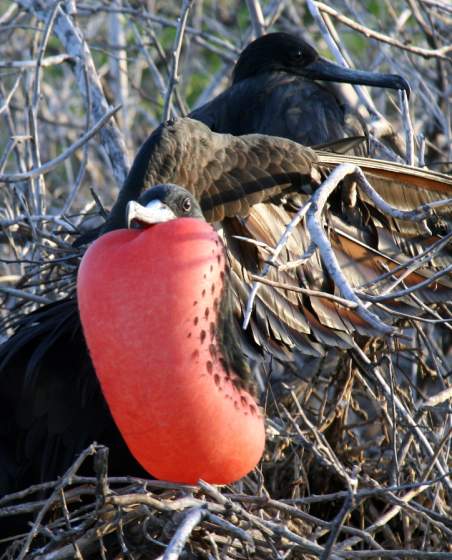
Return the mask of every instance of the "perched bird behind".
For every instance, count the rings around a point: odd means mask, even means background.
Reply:
[[[239,56],[232,75],[232,85],[210,102],[192,112],[190,116],[207,124],[213,131],[238,135],[253,133],[261,133],[288,138],[308,146],[328,143],[347,137],[365,135],[365,125],[327,83],[340,82],[404,90],[409,94],[410,88],[405,79],[397,75],[376,73],[344,68],[335,64],[320,56],[311,45],[299,37],[287,33],[279,32],[262,36],[249,44]]]

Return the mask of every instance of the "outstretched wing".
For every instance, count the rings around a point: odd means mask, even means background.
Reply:
[[[310,191],[311,172],[317,159],[314,151],[282,137],[276,140],[272,137],[256,134],[240,137],[215,133],[202,123],[188,118],[182,118],[162,124],[141,147],[126,181],[112,210],[107,229],[112,229],[125,226],[125,208],[128,202],[137,198],[143,190],[160,183],[173,183],[183,186],[193,193],[200,202],[208,220],[217,221],[227,217],[247,214],[251,205],[267,200],[288,190],[297,191],[306,186]]]
[[[448,176],[392,163],[317,152],[319,165],[324,176],[328,176],[333,168],[342,163],[353,163],[360,166],[376,192],[396,209],[407,211],[432,203],[437,204],[426,221],[430,231],[419,221],[402,220],[389,215],[376,205],[370,197],[353,182],[343,182],[331,196],[323,212],[324,226],[335,257],[350,286],[358,292],[376,296],[390,290],[388,298],[371,304],[371,309],[389,324],[404,314],[436,320],[438,316],[431,304],[449,302],[452,296],[451,265],[451,212],[452,180]],[[261,345],[268,346],[268,340],[273,339],[292,349],[297,348],[305,353],[322,354],[325,346],[343,347],[350,344],[353,333],[372,335],[377,333],[354,309],[348,308],[324,296],[295,292],[289,288],[317,290],[332,295],[341,295],[317,250],[308,260],[294,268],[271,266],[265,278],[288,289],[263,284],[257,293],[251,324],[254,339]],[[225,221],[223,225],[231,259],[237,293],[241,295],[242,313],[253,281],[251,275],[262,269],[269,257],[266,246],[275,247],[300,204],[309,200],[309,195],[297,196],[295,200],[288,197],[286,204],[260,204],[253,207],[246,219]],[[300,258],[309,246],[310,233],[303,220],[291,234],[277,262],[282,265]],[[233,235],[255,239],[266,245],[251,245],[242,240],[229,241]],[[404,296],[391,299],[390,293],[413,290]]]
[[[122,221],[126,203],[146,188],[158,183],[171,182],[187,187],[200,201],[208,221],[222,222],[226,245],[230,252],[235,288],[243,307],[248,297],[252,274],[259,272],[269,256],[262,247],[250,248],[247,242],[233,240],[233,235],[251,238],[271,247],[275,246],[299,205],[308,200],[321,178],[325,178],[335,166],[347,162],[360,166],[379,195],[398,210],[412,210],[425,204],[437,203],[450,196],[452,181],[448,176],[391,163],[313,150],[286,139],[257,134],[238,137],[214,133],[201,123],[190,119],[178,119],[161,126],[142,147],[112,215]],[[422,223],[392,217],[386,213],[351,179],[347,179],[333,193],[325,207],[324,220],[332,248],[351,288],[371,291],[378,277],[397,267],[399,276],[404,275],[403,285],[411,287],[429,278],[450,263],[446,245],[434,250],[447,230],[448,211],[441,206],[432,210],[429,220],[430,234]],[[292,348],[299,346],[304,351],[321,352],[322,345],[347,346],[354,331],[368,335],[377,333],[353,308],[345,308],[327,297],[292,292],[288,289],[262,286],[256,304],[254,323],[256,341],[273,340],[273,348],[279,344]],[[269,280],[291,287],[322,291],[332,295],[340,293],[317,252],[301,266],[284,270],[274,266],[267,276]],[[291,235],[280,259],[287,261],[297,261],[309,245],[310,235],[303,220]],[[449,279],[445,275],[416,293],[424,298],[423,304],[445,300],[450,294]],[[398,312],[407,312],[414,303],[414,296],[389,302]],[[410,259],[428,252],[432,245],[431,253],[415,271],[405,274]],[[389,313],[382,305],[376,310],[384,320],[390,320]],[[396,278],[388,275],[386,281],[377,288],[378,293]]]

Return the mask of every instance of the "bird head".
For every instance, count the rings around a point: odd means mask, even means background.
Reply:
[[[251,42],[242,52],[239,57],[233,71],[233,84],[248,78],[265,72],[280,71],[294,71],[299,70],[315,61],[318,57],[316,50],[304,40],[288,33],[278,32],[264,35]]]
[[[265,72],[282,71],[301,76],[308,79],[374,86],[406,91],[409,96],[410,88],[408,83],[402,76],[391,74],[382,74],[352,69],[337,65],[320,56],[312,45],[300,38],[282,31],[262,36],[249,44],[240,55],[233,72],[233,84]]]
[[[127,206],[126,213],[128,228],[141,228],[149,226],[153,224],[161,223],[180,218],[187,217],[205,220],[198,202],[190,192],[184,188],[173,184],[162,184],[152,187],[141,194],[137,201],[130,201]]]

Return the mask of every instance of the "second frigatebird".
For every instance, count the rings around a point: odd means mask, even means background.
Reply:
[[[327,83],[331,82],[366,85],[410,92],[409,84],[402,76],[390,74],[382,74],[346,68],[335,64],[320,56],[311,45],[299,37],[288,33],[278,32],[262,36],[249,44],[240,55],[233,70],[231,86],[210,102],[192,112],[190,116],[207,124],[213,131],[237,135],[259,133],[288,138],[307,146],[327,143],[347,137],[364,134],[364,126],[361,120]]]

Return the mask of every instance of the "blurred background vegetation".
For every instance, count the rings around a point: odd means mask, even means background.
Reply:
[[[93,60],[107,100],[112,105],[122,103],[122,108],[115,118],[126,141],[129,163],[141,143],[160,121],[168,78],[168,69],[181,3],[176,1],[109,1],[87,0],[76,4],[76,20]],[[192,7],[180,62],[181,74],[173,114],[182,114],[206,101],[226,86],[234,60],[242,48],[253,36],[247,2],[238,0],[197,0]],[[413,89],[411,104],[417,134],[427,137],[429,158],[436,163],[450,159],[447,152],[450,147],[450,122],[447,104],[447,84],[440,84],[448,66],[445,61],[434,57],[426,58],[375,41],[331,18],[355,67],[402,74],[409,79]],[[31,8],[47,2],[14,2],[3,0],[0,4],[1,98],[3,103],[20,75],[20,81],[7,110],[1,115],[0,150],[3,156],[11,135],[29,135],[28,107],[35,78],[36,65],[24,63],[35,59],[43,38],[46,18],[35,17]],[[446,8],[440,10],[433,2],[403,1],[366,1],[342,0],[331,5],[338,12],[375,31],[379,31],[403,43],[432,49],[447,43],[452,15]],[[53,159],[73,142],[86,129],[86,99],[74,77],[74,62],[70,59],[43,66],[37,120],[41,162]],[[46,188],[51,194],[47,201],[51,209],[63,206],[68,186],[72,185],[83,164],[86,169],[71,211],[81,210],[90,198],[89,188],[96,190],[108,208],[118,189],[101,145],[91,140],[87,160],[83,163],[83,151],[79,150],[45,177]],[[332,57],[305,2],[301,0],[261,2],[263,12],[270,18],[265,30],[285,30],[301,34],[313,43],[323,55]],[[376,91],[372,92],[378,110],[397,124],[398,114],[396,94]],[[22,140],[3,162],[3,172],[18,171],[18,156],[27,164],[28,140]],[[65,55],[65,48],[56,34],[51,32],[45,49],[44,58]],[[60,2],[62,10],[72,3]],[[429,26],[432,36],[427,33],[423,25]]]

